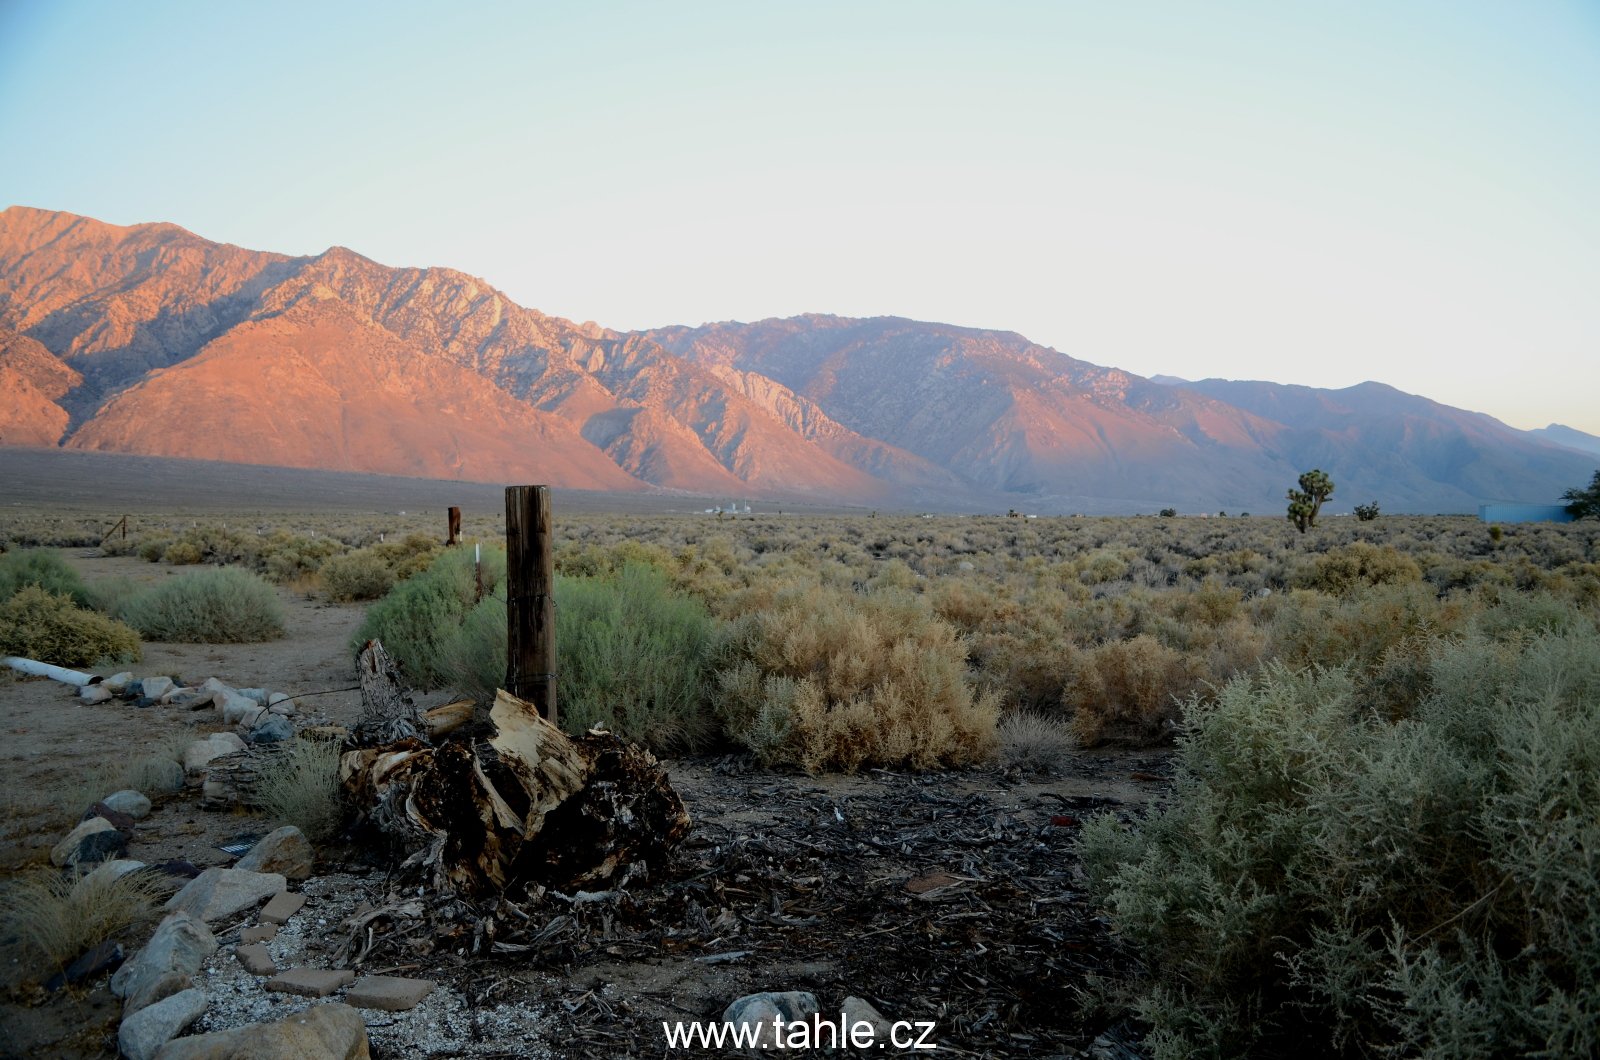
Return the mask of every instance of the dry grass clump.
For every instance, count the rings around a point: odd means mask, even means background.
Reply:
[[[14,877],[0,892],[0,913],[8,931],[58,970],[78,957],[85,949],[153,916],[157,899],[165,897],[149,874],[137,871],[114,877],[107,873],[74,877],[49,868],[37,868]]]
[[[1055,772],[1063,766],[1076,748],[1076,743],[1068,729],[1059,719],[1026,712],[1012,712],[1001,719],[997,733],[1000,745],[999,762],[1005,768],[1017,767],[1032,772]]]
[[[867,765],[925,768],[968,765],[991,757],[997,749],[998,697],[986,692],[975,696],[965,674],[965,649],[953,628],[933,615],[922,599],[897,590],[854,595],[821,588],[780,591],[769,607],[735,618],[721,647],[715,701],[726,731],[769,763],[790,762],[810,771],[839,770],[851,773]]]
[[[214,568],[167,578],[141,589],[117,595],[107,604],[112,614],[150,640],[185,643],[243,643],[275,639],[284,633],[284,612],[272,586],[253,573],[237,568]]]
[[[89,667],[105,659],[120,662],[137,660],[141,657],[140,636],[127,625],[92,611],[77,607],[69,596],[55,595],[35,584],[23,588],[0,606],[0,655],[19,656],[66,667]]]
[[[343,796],[338,777],[340,753],[338,743],[295,739],[264,759],[259,771],[255,794],[262,811],[271,818],[299,828],[311,842],[321,842],[331,837],[342,823],[344,810]]]

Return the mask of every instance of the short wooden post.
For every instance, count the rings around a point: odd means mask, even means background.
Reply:
[[[448,534],[446,546],[454,546],[459,542],[461,527],[461,509],[457,507],[448,507]]]
[[[536,485],[506,487],[507,601],[508,629],[506,691],[534,705],[549,722],[557,723],[553,581],[553,547],[549,486]]]

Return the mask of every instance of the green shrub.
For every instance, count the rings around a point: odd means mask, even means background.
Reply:
[[[152,537],[141,539],[135,552],[140,558],[152,563],[160,562],[166,551],[172,545],[172,538],[158,535]]]
[[[295,739],[264,758],[259,772],[255,796],[263,812],[273,819],[298,828],[313,842],[324,842],[337,831],[343,816],[343,797],[339,777],[340,746],[335,742],[317,742]]]
[[[121,596],[111,606],[113,616],[128,624],[148,640],[185,643],[227,643],[264,641],[284,635],[284,612],[271,585],[250,572],[235,568],[210,568],[160,580],[146,588]]]
[[[477,604],[473,549],[464,547],[445,550],[423,573],[399,583],[382,599],[370,606],[349,647],[357,655],[370,639],[380,639],[388,652],[399,662],[409,683],[425,691],[452,685],[456,678],[446,658],[447,651],[454,651],[464,623]],[[496,545],[482,549],[484,592],[492,595],[505,577],[505,547]]]
[[[381,598],[391,589],[395,581],[394,574],[382,558],[369,548],[329,557],[319,568],[320,581],[331,599],[338,601],[369,600]]]
[[[163,562],[173,565],[190,565],[200,563],[204,557],[197,546],[187,541],[178,541],[169,546],[165,551],[162,557]]]
[[[1494,642],[1472,633],[1431,650],[1432,691],[1397,723],[1359,710],[1350,672],[1274,667],[1230,683],[1213,702],[1190,701],[1175,804],[1125,825],[1106,815],[1086,827],[1080,851],[1093,888],[1126,938],[1140,946],[1151,977],[1139,984],[1135,1011],[1156,1028],[1146,1042],[1154,1057],[1264,1057],[1282,1055],[1464,1057],[1588,1056],[1600,1049],[1600,877],[1593,868],[1600,837],[1600,637],[1592,627]]]
[[[24,587],[29,585],[38,586],[53,594],[69,596],[78,606],[88,606],[89,600],[84,583],[78,573],[54,549],[33,549],[0,554],[0,602],[8,599]]]
[[[69,596],[55,595],[36,585],[23,588],[0,606],[0,655],[19,656],[64,667],[89,667],[105,659],[115,661],[135,661],[141,656],[139,635],[128,626],[95,612],[76,607]]]

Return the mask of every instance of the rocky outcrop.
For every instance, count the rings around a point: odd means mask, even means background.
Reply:
[[[66,431],[70,415],[58,402],[73,388],[83,383],[81,375],[52,354],[37,340],[0,328],[0,445],[56,445]]]

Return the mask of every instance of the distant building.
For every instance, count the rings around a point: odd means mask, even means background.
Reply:
[[[1564,505],[1533,505],[1493,504],[1479,506],[1480,521],[1486,522],[1514,523],[1547,521],[1554,522],[1570,522],[1574,521]]]

